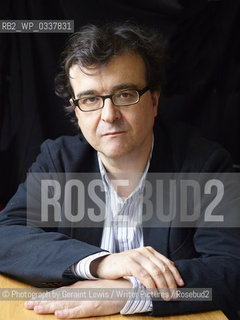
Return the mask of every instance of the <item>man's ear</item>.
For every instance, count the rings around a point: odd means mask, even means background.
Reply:
[[[72,111],[74,111],[76,115],[76,108],[77,109],[75,104],[74,103],[72,98],[70,98],[69,101],[71,105],[72,109]]]
[[[158,107],[161,90],[159,89],[155,89],[157,90],[153,90],[151,91],[152,99],[153,107],[155,110],[155,116],[157,116],[158,111]]]

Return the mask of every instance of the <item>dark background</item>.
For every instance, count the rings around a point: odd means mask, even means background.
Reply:
[[[88,0],[5,0],[0,2],[0,19],[73,19],[75,23],[75,30],[87,23],[118,21],[131,21],[160,29],[164,35],[168,46],[167,83],[160,99],[160,111],[168,117],[185,121],[197,127],[205,137],[220,143],[231,153],[237,171],[240,167],[240,130],[239,126],[240,114],[240,37],[239,33],[240,9],[240,0],[226,0],[213,1],[201,0]],[[54,77],[58,70],[59,55],[69,34],[62,33],[42,34],[27,33],[23,34],[11,33],[0,33],[0,204],[4,206],[16,190],[17,186],[25,177],[26,172],[38,153],[41,142],[47,138],[55,138],[60,135],[75,133],[63,109],[63,103],[54,93]]]

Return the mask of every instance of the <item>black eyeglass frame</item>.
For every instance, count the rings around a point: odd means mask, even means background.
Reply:
[[[71,99],[75,107],[77,107],[83,112],[87,112],[96,111],[101,109],[104,108],[104,104],[106,99],[110,98],[112,102],[115,106],[128,106],[136,104],[140,101],[141,96],[146,92],[151,89],[149,86],[147,86],[142,89],[125,89],[125,90],[129,90],[136,91],[138,94],[138,98],[136,102],[128,104],[115,104],[113,100],[113,96],[117,94],[115,93],[108,95],[103,95],[105,96],[97,95],[93,97],[96,97],[101,98],[103,102],[102,107],[100,108],[88,110],[85,110],[81,109],[78,103],[79,99],[80,100],[84,98],[75,99],[73,98]],[[124,90],[122,91],[124,92]]]

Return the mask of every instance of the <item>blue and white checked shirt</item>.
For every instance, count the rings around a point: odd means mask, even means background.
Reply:
[[[105,221],[101,243],[101,248],[109,252],[102,252],[88,256],[74,265],[73,272],[78,276],[84,279],[97,279],[90,272],[90,263],[97,258],[113,253],[120,252],[141,247],[144,245],[141,220],[142,214],[143,200],[144,184],[150,163],[151,155],[150,156],[146,168],[136,189],[124,200],[118,195],[108,178],[106,171],[98,153],[98,159],[100,171],[106,194],[105,197]],[[141,300],[136,300],[131,296],[120,312],[122,314],[128,314],[148,312],[152,310],[152,298],[146,293],[145,295],[141,295]],[[139,280],[132,276],[127,277],[132,283],[134,292],[138,290],[145,290],[145,287],[141,284]]]

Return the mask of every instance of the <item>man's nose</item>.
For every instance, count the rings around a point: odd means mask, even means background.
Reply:
[[[101,117],[101,118],[103,121],[111,123],[115,121],[120,119],[121,115],[119,108],[120,107],[115,106],[110,98],[106,98],[104,102],[104,106],[102,110]]]

